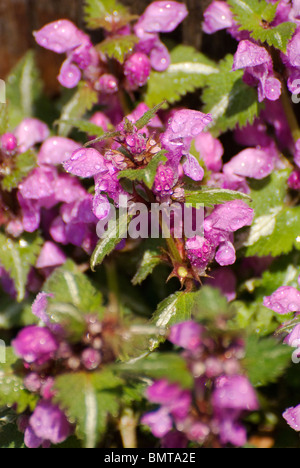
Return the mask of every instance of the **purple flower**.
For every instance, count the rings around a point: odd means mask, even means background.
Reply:
[[[130,89],[134,90],[139,87],[141,87],[145,85],[149,77],[151,69],[151,64],[149,58],[144,53],[140,52],[136,52],[127,59],[124,65],[124,73],[126,77],[129,84]]]
[[[183,390],[176,384],[171,384],[165,380],[159,380],[147,389],[146,394],[149,401],[160,404],[177,420],[181,420],[185,419],[189,411],[191,403],[191,396],[189,391]]]
[[[177,2],[171,1],[155,1],[150,4],[147,8],[144,13],[141,17],[138,23],[138,27],[149,33],[161,33],[159,32],[168,33],[174,31],[181,22],[187,17],[188,13],[185,5]]]
[[[225,445],[229,443],[237,447],[241,447],[245,445],[247,441],[247,433],[245,427],[240,423],[238,421],[231,412],[227,413],[225,412],[220,419],[218,423],[220,436],[220,440],[223,445]]]
[[[70,89],[75,88],[79,83],[81,79],[81,72],[77,65],[73,64],[70,58],[62,64],[59,75],[57,77],[60,84],[64,87]]]
[[[283,414],[284,419],[285,419],[291,428],[298,432],[300,432],[300,405],[298,405],[298,406],[287,409]]]
[[[95,89],[100,92],[102,93],[109,94],[113,94],[117,92],[119,88],[119,84],[117,79],[114,75],[108,74],[103,74],[96,83],[95,85]]]
[[[82,362],[84,366],[87,370],[94,370],[98,368],[101,362],[101,356],[99,352],[98,351],[91,348],[87,348],[89,349],[84,350],[81,357]]]
[[[184,109],[175,112],[169,121],[167,129],[162,138],[163,147],[168,150],[167,157],[172,165],[177,166],[180,162],[183,156],[189,155],[189,151],[192,140],[199,135],[212,120],[211,116],[197,111]]]
[[[201,345],[201,337],[205,329],[200,325],[193,321],[189,321],[174,325],[170,328],[170,332],[168,340],[174,344],[188,350],[193,351],[199,349]]]
[[[167,409],[161,408],[159,410],[145,414],[141,419],[141,423],[150,427],[153,435],[158,438],[164,437],[168,433],[170,432],[173,426],[173,422],[171,417],[169,414]]]
[[[34,33],[36,42],[41,46],[47,49],[60,54],[67,53],[67,58],[62,65],[58,79],[61,84],[67,88],[74,88],[79,82],[81,78],[81,70],[85,70],[91,65],[97,65],[99,61],[99,57],[92,47],[92,44],[88,36],[80,30],[69,20],[58,20],[43,27],[41,30]]]
[[[264,298],[264,306],[278,313],[283,315],[292,312],[300,312],[300,292],[296,288],[287,286],[281,287],[270,296]]]
[[[54,444],[59,444],[65,441],[71,433],[71,427],[64,413],[55,405],[48,401],[41,401],[37,406],[29,421],[30,427],[36,436],[36,437],[45,441],[49,441]]]
[[[224,153],[224,149],[220,141],[214,138],[208,131],[197,136],[195,140],[195,146],[200,155],[200,157],[204,162],[208,170],[216,172],[220,171],[222,167],[222,157]]]
[[[81,147],[78,143],[70,139],[62,137],[55,136],[47,139],[42,145],[39,152],[38,156],[38,160],[39,164],[58,165],[69,159],[74,152]]]
[[[186,248],[188,257],[194,267],[195,266],[199,271],[199,274],[204,274],[207,267],[209,263],[211,263],[214,257],[215,251],[215,244],[210,242],[206,237],[197,236],[194,238],[188,239],[186,242]]]
[[[214,408],[218,410],[236,410],[243,411],[241,410],[253,411],[257,410],[259,406],[256,394],[248,379],[246,377],[239,375],[234,376],[225,376],[217,378],[215,389],[213,393],[212,400]]]
[[[240,153],[229,161],[224,167],[224,173],[235,174],[239,176],[252,178],[257,179],[262,179],[266,177],[271,174],[274,169],[274,162],[273,158],[270,154],[263,150],[259,148],[248,148]]]
[[[225,266],[232,265],[235,263],[236,259],[236,253],[234,245],[230,241],[226,241],[221,243],[216,253],[215,259],[219,265],[224,267]]]
[[[296,190],[299,191],[300,189],[300,170],[297,170],[292,172],[288,180],[288,185],[292,190]]]
[[[172,32],[184,20],[188,13],[185,5],[171,1],[163,1],[161,2],[152,2],[145,11],[137,23],[134,28],[135,33],[140,40],[139,44],[136,47],[136,51],[149,55],[151,64],[154,69],[158,71],[163,71],[167,69],[170,63],[170,56],[168,50],[164,44],[159,40],[159,32]]]
[[[198,182],[203,180],[204,176],[204,170],[200,165],[198,161],[193,155],[189,154],[186,158],[185,162],[183,164],[183,169],[185,174],[193,180]]]
[[[254,216],[254,210],[249,207],[246,203],[241,200],[234,200],[225,204],[217,206],[209,217],[207,217],[205,221],[206,228],[210,227],[214,229],[222,230],[228,232],[234,232],[246,226],[250,226],[252,224]]]
[[[0,141],[1,147],[3,150],[4,151],[8,153],[8,154],[14,152],[16,149],[18,144],[17,139],[15,135],[11,133],[6,133],[2,135]]]
[[[287,56],[289,63],[292,67],[299,68],[300,66],[300,55],[299,51],[300,43],[300,32],[297,32],[289,43],[287,49]]]
[[[67,20],[59,20],[48,24],[40,30],[34,33],[35,39],[38,44],[43,47],[59,54],[65,53],[76,48],[81,44],[82,40],[82,33],[71,21]]]
[[[32,147],[39,143],[43,142],[49,135],[49,130],[46,124],[37,119],[31,118],[25,118],[14,131],[14,134],[18,142],[19,152],[25,152]]]
[[[58,246],[52,242],[48,241],[44,244],[36,263],[36,268],[41,269],[41,268],[54,267],[62,265],[66,262],[66,256]]]
[[[245,69],[244,81],[251,86],[258,84],[258,92],[259,102],[262,102],[266,98],[272,101],[278,100],[281,94],[281,82],[273,76],[273,66],[272,59],[265,48],[259,46],[254,43],[247,40],[244,40],[239,43],[238,49],[234,57],[234,61],[233,70]]]
[[[63,165],[66,171],[70,173],[79,177],[88,178],[96,175],[100,173],[104,173],[108,170],[104,159],[102,155],[96,150],[92,148],[83,148],[74,152],[69,160],[65,161]]]
[[[229,7],[225,2],[221,1],[213,1],[205,11],[204,16],[203,31],[207,34],[212,34],[220,30],[226,29],[232,27],[234,23],[232,13]]]
[[[16,353],[19,357],[23,358],[26,363],[30,364],[34,363],[38,365],[42,365],[54,358],[55,354],[58,349],[58,344],[54,336],[47,328],[43,328],[36,326],[30,326],[23,329],[12,343],[13,346]]]
[[[300,348],[300,324],[299,324],[295,326],[291,333],[285,338],[284,343],[288,344],[289,346],[294,347]]]
[[[48,302],[48,298],[53,296],[44,292],[40,292],[42,293],[39,293],[34,302],[32,306],[32,313],[38,318],[46,325],[50,325],[51,322],[49,317],[47,313]]]
[[[153,189],[159,196],[164,197],[169,195],[174,192],[172,190],[178,179],[177,175],[172,168],[168,165],[160,165],[157,170],[157,174],[156,175]]]

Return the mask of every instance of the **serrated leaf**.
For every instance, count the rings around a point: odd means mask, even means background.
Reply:
[[[91,267],[94,272],[95,267],[103,262],[104,258],[110,254],[126,235],[129,222],[130,222],[130,217],[127,212],[125,213],[119,213],[119,217],[115,220],[111,220],[108,225],[108,230],[104,234],[102,238],[99,242],[91,258]]]
[[[237,200],[242,200],[251,201],[251,198],[247,195],[243,193],[231,190],[219,189],[218,188],[202,187],[201,190],[195,191],[185,191],[186,203],[197,207],[197,205],[202,204],[205,206],[212,206],[226,203],[230,201]]]
[[[58,131],[59,135],[63,136],[67,136],[71,130],[72,126],[68,124],[62,122],[67,121],[75,119],[81,119],[86,113],[86,112],[91,110],[94,105],[98,103],[98,95],[96,91],[91,88],[88,84],[81,82],[78,88],[69,102],[63,107],[60,118],[61,123],[60,123],[58,127]]]
[[[240,26],[240,30],[249,32],[253,39],[263,42],[267,42],[268,46],[273,46],[285,53],[288,43],[292,37],[296,29],[296,24],[291,22],[284,22],[276,26],[272,26],[272,23],[275,18],[278,3],[272,4],[268,3],[264,0],[227,0],[230,6],[237,22]]]
[[[79,119],[69,119],[67,120],[61,120],[57,121],[57,124],[62,125],[70,126],[74,128],[75,128],[81,132],[83,132],[95,137],[102,137],[105,133],[102,127],[92,123],[87,120]]]
[[[37,98],[41,95],[42,86],[37,65],[36,66],[35,56],[33,51],[29,51],[19,63],[15,67],[7,78],[6,83],[6,95],[8,104],[9,118],[9,125],[11,129],[15,128],[25,117],[33,117],[35,113],[35,105]]]
[[[158,167],[160,163],[164,163],[167,161],[167,157],[165,155],[167,151],[163,150],[153,156],[153,157],[149,163],[145,168],[141,169],[131,169],[120,171],[118,175],[119,179],[125,178],[134,181],[144,182],[147,187],[151,190],[153,186],[155,179]]]
[[[159,110],[164,106],[165,102],[162,102],[153,108],[145,112],[145,113],[141,118],[136,121],[134,125],[137,129],[137,130],[141,130],[142,129],[151,122],[151,121],[156,115]]]
[[[126,363],[114,366],[122,374],[127,374],[131,376],[137,376],[138,378],[145,377],[156,379],[160,379],[163,378],[173,382],[179,383],[183,388],[191,388],[193,385],[193,378],[189,370],[188,370],[186,361],[180,356],[172,353],[152,353],[144,358],[137,360],[132,363]]]
[[[19,303],[24,299],[25,295],[27,281],[30,270],[35,263],[41,249],[42,243],[42,239],[35,235],[23,235],[21,239],[15,240],[6,237],[4,234],[0,233],[0,263],[10,275],[14,282],[17,293],[17,299]]]
[[[139,285],[154,271],[155,267],[159,265],[161,262],[161,260],[159,256],[159,251],[155,250],[146,250],[140,263],[138,267],[138,270],[134,277],[132,281],[133,285]]]
[[[258,101],[257,93],[256,89],[249,86],[243,81],[244,70],[232,71],[233,61],[233,55],[228,55],[220,64],[220,70],[218,74],[212,74],[207,77],[206,84],[202,97],[204,104],[204,112],[212,114],[213,120],[211,127],[211,131],[216,135],[233,129],[238,126],[243,127],[249,123],[253,123],[254,119],[258,116],[262,106]]]
[[[102,301],[102,295],[94,286],[88,277],[84,273],[80,272],[77,266],[69,259],[62,267],[56,269],[52,275],[48,279],[43,287],[43,291],[53,295],[55,297],[49,299],[49,303],[53,310],[51,315],[56,318],[60,324],[64,317],[67,321],[72,320],[79,324],[84,323],[84,315],[89,314],[97,314],[101,319],[103,314]]]
[[[89,29],[97,29],[102,27],[108,31],[116,31],[126,25],[131,21],[137,17],[130,14],[127,8],[116,0],[85,0],[84,8],[85,20]]]
[[[287,194],[287,180],[291,170],[281,170],[273,173],[267,178],[262,181],[250,181],[250,185],[252,189],[250,195],[253,201],[252,206],[255,213],[255,217],[252,226],[237,237],[237,247],[240,248],[244,247],[243,252],[246,256],[266,256],[271,255],[275,257],[279,255],[289,253],[294,247],[299,245],[300,206],[288,207],[285,202]]]
[[[33,409],[36,403],[37,396],[27,391],[24,386],[23,381],[24,376],[21,374],[19,375],[17,371],[18,361],[11,347],[6,347],[6,363],[0,363],[0,406],[6,406],[11,407],[15,405],[15,410],[20,414],[24,412],[28,408]],[[21,363],[20,369],[21,371],[23,367]]]
[[[14,168],[5,170],[5,175],[1,181],[1,185],[3,190],[11,192],[13,189],[17,188],[24,178],[26,178],[30,173],[37,165],[37,159],[36,154],[31,150],[29,150],[24,153],[18,154],[15,159],[14,164]]]
[[[79,373],[62,375],[57,378],[55,384],[56,393],[55,400],[65,411],[71,422],[76,423],[76,432],[79,438],[84,441],[85,448],[95,448],[107,429],[107,419],[109,415],[117,417],[119,411],[120,401],[119,396],[120,392],[119,388],[123,385],[123,381],[108,370],[95,373]]]
[[[268,338],[258,339],[257,336],[250,336],[247,341],[246,345],[245,358],[243,362],[251,382],[256,387],[264,386],[268,384],[273,383],[283,374],[291,362],[292,353],[291,352],[291,348],[282,344],[273,338]]]
[[[192,47],[180,45],[171,50],[171,64],[167,70],[163,72],[152,71],[148,81],[148,85],[145,97],[145,102],[150,108],[166,100],[168,104],[173,104],[178,101],[189,92],[193,92],[198,88],[203,87],[206,82],[208,75],[220,73],[217,65],[202,54],[197,51]]]
[[[134,47],[139,41],[137,37],[133,35],[124,36],[116,36],[110,37],[106,39],[101,43],[96,46],[97,51],[104,54],[109,58],[114,59],[123,64],[125,60],[127,55],[133,51]]]

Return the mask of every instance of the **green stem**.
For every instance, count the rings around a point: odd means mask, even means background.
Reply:
[[[119,303],[120,303],[119,298],[119,288],[117,272],[116,266],[114,261],[109,260],[105,262],[105,266],[108,286],[109,302],[109,309],[112,314],[119,315],[120,310]]]
[[[281,99],[283,106],[291,131],[293,138],[295,142],[299,139],[300,139],[300,129],[298,121],[294,112],[294,111],[290,96],[284,85],[283,88],[282,95]]]

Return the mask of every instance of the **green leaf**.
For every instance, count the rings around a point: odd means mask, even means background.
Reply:
[[[111,220],[108,224],[108,230],[104,234],[102,238],[99,242],[91,258],[91,267],[94,272],[96,266],[101,264],[106,256],[108,256],[115,248],[127,234],[127,230],[130,220],[130,215],[129,217],[126,209],[126,213],[119,213],[119,216],[117,220]]]
[[[210,75],[219,73],[218,67],[214,62],[210,60],[190,46],[179,45],[171,51],[171,64],[167,70],[163,72],[152,71],[148,81],[148,85],[145,97],[145,102],[150,108],[166,100],[168,104],[173,104],[178,101],[189,92],[193,92],[197,89],[203,87]]]
[[[126,363],[114,366],[116,370],[117,368],[121,374],[138,377],[139,378],[146,377],[154,379],[159,379],[163,378],[173,382],[179,383],[184,388],[192,388],[193,384],[193,377],[188,369],[186,361],[181,356],[171,353],[152,353],[144,358],[135,361],[131,363]]]
[[[165,155],[167,151],[163,150],[155,154],[152,159],[146,167],[142,169],[131,169],[120,171],[118,175],[119,179],[125,178],[134,181],[144,182],[147,187],[151,190],[153,186],[157,171],[158,166],[162,163],[164,163],[167,161],[167,157]]]
[[[105,134],[103,128],[87,120],[79,119],[69,119],[67,120],[61,120],[57,121],[57,124],[62,125],[70,126],[73,128],[75,128],[81,132],[89,134],[90,136],[101,137]]]
[[[159,265],[161,262],[160,256],[159,258],[160,252],[157,250],[146,250],[140,263],[138,267],[138,270],[134,277],[132,281],[133,285],[139,285],[154,271],[155,267]]]
[[[246,344],[246,351],[243,363],[246,369],[251,382],[256,387],[264,386],[268,384],[273,383],[283,374],[291,362],[292,356],[292,351],[290,347],[282,344],[273,338],[266,338],[260,339],[256,336],[250,336]]]
[[[85,448],[95,448],[107,429],[107,420],[109,415],[116,418],[119,412],[120,400],[120,388],[123,384],[123,381],[108,370],[95,373],[78,373],[62,375],[57,378],[55,384],[56,393],[55,400],[66,412],[68,417],[72,423],[76,423],[76,432],[78,437],[84,441]]]
[[[25,117],[34,117],[35,113],[35,108],[36,102],[41,93],[42,85],[40,80],[38,68],[36,64],[34,52],[30,50],[19,63],[15,67],[7,78],[6,83],[6,91],[9,115],[9,125],[13,130]]]
[[[202,322],[204,321],[213,322],[215,318],[222,316],[224,317],[231,315],[228,306],[227,300],[223,294],[221,293],[219,289],[208,286],[203,286],[198,292],[194,293],[194,302],[192,310],[192,315],[197,321]]]
[[[118,60],[122,65],[125,60],[127,55],[133,51],[134,47],[139,41],[137,37],[133,35],[124,36],[116,36],[110,37],[106,39],[95,47],[99,52],[105,54],[108,58]]]
[[[253,123],[254,119],[259,115],[262,105],[258,103],[258,98],[256,89],[245,84],[243,80],[244,70],[232,71],[233,63],[233,55],[228,55],[220,64],[220,72],[217,74],[212,74],[206,78],[206,87],[201,98],[205,104],[203,112],[212,114],[213,120],[212,132],[216,135],[234,129],[236,126],[243,127],[249,123]]]
[[[35,263],[41,249],[42,243],[42,239],[36,235],[23,235],[19,240],[14,240],[5,236],[4,234],[0,233],[0,263],[10,275],[14,282],[17,293],[17,299],[19,303],[24,299],[25,295],[27,281],[30,270]]]
[[[89,29],[96,29],[102,27],[108,31],[116,31],[126,25],[131,21],[137,17],[129,14],[128,9],[116,0],[85,0],[84,10],[85,20]]]
[[[31,150],[29,150],[24,153],[17,155],[14,162],[14,166],[12,169],[6,168],[5,175],[1,182],[2,189],[10,192],[14,189],[17,188],[24,178],[26,178],[30,173],[37,165],[37,159],[36,154]]]
[[[245,230],[238,235],[237,240],[237,248],[243,248],[243,253],[247,256],[266,256],[271,255],[275,257],[284,254],[288,253],[295,247],[299,247],[299,238],[300,206],[288,207],[285,202],[287,195],[287,180],[290,174],[290,170],[275,171],[267,178],[261,181],[250,181],[250,185],[252,189],[250,195],[253,201],[252,207],[255,213],[255,217],[251,228]]]
[[[25,449],[24,438],[24,434],[19,431],[16,424],[5,424],[4,426],[0,426],[0,448],[11,449]]]
[[[247,330],[248,335],[251,333],[260,336],[267,336],[274,333],[280,323],[278,319],[279,315],[263,306],[262,298],[258,301],[248,303],[240,301],[232,302],[231,309],[235,313],[232,323],[233,327],[239,330]]]
[[[50,276],[43,287],[43,291],[53,295],[55,297],[49,299],[48,312],[54,322],[62,325],[68,332],[71,336],[74,342],[82,336],[86,328],[86,324],[84,316],[88,314],[95,314],[101,319],[103,315],[102,298],[101,293],[96,290],[92,283],[86,275],[79,271],[77,266],[69,259],[64,266],[56,269],[54,273]]]
[[[170,296],[160,303],[152,319],[152,321],[157,328],[165,329],[170,327],[171,325],[189,320],[191,319],[192,311],[194,304],[194,293],[178,292]]]
[[[32,410],[35,406],[37,400],[36,396],[28,392],[24,387],[23,380],[24,376],[18,373],[18,368],[22,373],[23,365],[18,366],[18,362],[13,350],[11,347],[6,347],[6,363],[0,363],[0,406],[6,406],[10,407],[14,405],[17,413],[22,414],[28,407]]]
[[[165,102],[164,100],[163,102],[159,104],[153,108],[145,112],[145,114],[139,119],[135,122],[134,126],[139,130],[143,129],[146,125],[148,125],[151,121],[156,115],[159,110],[164,106]]]
[[[81,82],[78,88],[69,102],[63,107],[61,115],[59,120],[63,122],[75,119],[77,120],[82,118],[86,113],[86,112],[91,110],[94,105],[98,103],[98,95],[96,91],[91,88],[88,84]],[[60,123],[58,129],[59,135],[63,136],[67,136],[71,130],[72,127],[73,126],[65,123]]]
[[[265,42],[270,46],[273,46],[285,53],[288,44],[294,33],[296,28],[296,24],[291,22],[284,22],[276,26],[271,25],[275,18],[278,5],[278,3],[272,4],[267,3],[265,0],[227,0],[230,6],[237,22],[240,26],[240,30],[250,32],[252,38],[258,41]]]
[[[219,189],[218,188],[202,187],[200,191],[185,191],[186,203],[197,207],[197,205],[202,204],[205,206],[212,206],[226,203],[237,199],[242,200],[251,201],[251,198],[247,195],[243,193],[231,190]]]

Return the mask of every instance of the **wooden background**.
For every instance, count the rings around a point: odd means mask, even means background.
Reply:
[[[38,60],[47,89],[51,94],[57,90],[57,83],[56,76],[63,58],[53,53],[42,49],[36,45],[31,32],[39,29],[48,22],[63,18],[68,18],[72,20],[78,25],[83,28],[82,10],[83,0],[0,0],[0,78],[4,79],[11,68],[23,55],[30,48],[34,48],[37,52]],[[203,48],[203,39],[201,31],[201,22],[203,18],[203,12],[211,0],[180,0],[187,4],[190,15],[176,32],[176,40],[192,45],[198,49]],[[226,49],[226,38],[218,39],[218,33],[217,37],[211,36],[204,38],[204,49],[208,49],[211,56],[222,56]],[[126,5],[131,7],[132,12],[142,13],[146,6],[153,2],[144,0],[120,0]]]

